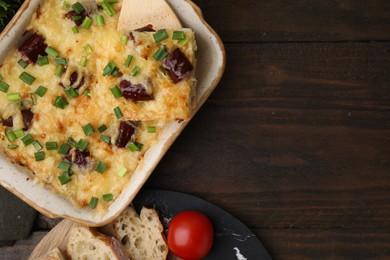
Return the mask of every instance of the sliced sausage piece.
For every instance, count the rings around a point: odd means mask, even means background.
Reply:
[[[65,155],[64,160],[68,162],[72,163],[80,167],[86,167],[88,164],[88,160],[86,159],[90,156],[90,152],[87,150],[86,150],[82,152],[80,150],[76,149],[72,149],[69,153]]]
[[[148,93],[145,86],[141,84],[132,84],[130,81],[126,80],[122,80],[120,83],[120,90],[124,98],[129,100],[138,101],[150,100],[153,99],[153,95]]]
[[[78,89],[84,86],[86,80],[87,74],[86,76],[83,72],[79,72],[76,70],[72,70],[75,68],[71,67],[73,68],[69,68],[63,76],[61,80],[63,81],[59,83],[63,88],[67,87],[71,87],[75,89]],[[68,72],[69,69],[69,74]]]
[[[75,157],[73,163],[79,166],[80,167],[86,167],[88,163],[87,158],[88,157],[90,156],[90,152],[87,150],[86,150],[82,152],[77,149],[76,149],[75,153]]]
[[[3,119],[2,121],[3,125],[9,127],[13,127],[13,117],[11,116],[6,119]]]
[[[76,83],[78,78],[78,74],[77,71],[74,71],[70,76],[70,86],[72,86]]]
[[[22,111],[21,109],[21,113],[23,118],[24,126],[26,126],[22,129],[27,130],[29,128],[32,122],[34,115],[34,113],[29,109],[23,109]]]
[[[25,59],[26,59],[31,63],[36,63],[38,56],[38,55],[45,56],[47,55],[45,51],[47,44],[44,43],[45,39],[40,35],[36,33],[33,33],[30,37],[26,39],[23,43],[18,49],[18,50],[22,55]]]
[[[168,55],[163,64],[162,63],[163,68],[167,69],[169,73],[171,78],[174,82],[175,83],[177,83],[184,79],[184,78],[190,74],[190,73],[194,68],[193,66],[187,58],[181,51],[178,47],[175,50]]]
[[[119,133],[118,137],[116,141],[116,146],[122,148],[124,148],[131,139],[135,131],[135,128],[131,121],[122,121],[120,124],[119,129]]]

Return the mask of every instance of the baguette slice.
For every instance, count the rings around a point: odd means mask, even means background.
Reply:
[[[80,259],[84,260],[109,259],[120,260],[125,259],[129,259],[119,241],[113,237],[102,234],[98,232],[94,229],[89,227],[80,226],[76,226],[71,229],[69,239],[67,246],[67,251],[72,260],[76,260]]]
[[[154,259],[152,260],[166,259],[168,252],[168,248],[165,237],[163,233],[163,227],[159,219],[158,213],[154,209],[142,208],[140,215],[139,216],[133,207],[128,207],[113,223],[113,233],[116,238],[121,241],[129,258],[136,260],[147,260]]]
[[[65,260],[67,259],[57,247],[54,248],[45,254],[39,257],[34,260]]]

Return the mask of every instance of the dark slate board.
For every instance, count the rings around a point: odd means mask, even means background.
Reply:
[[[177,192],[161,190],[141,190],[133,202],[134,206],[138,212],[144,206],[157,209],[165,229],[166,230],[170,221],[174,215],[186,210],[196,210],[201,212],[208,216],[213,224],[215,234],[214,239],[214,244],[212,250],[205,259],[243,260],[260,259],[272,259],[258,238],[241,222],[229,213],[218,207],[208,202],[194,196]]]
[[[0,186],[0,245],[7,245],[12,244],[12,241],[26,238],[30,233],[32,227],[37,214],[37,212],[27,204],[4,188]]]

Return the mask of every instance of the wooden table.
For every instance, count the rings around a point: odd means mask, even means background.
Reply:
[[[227,55],[227,69],[218,87],[163,159],[145,187],[186,192],[207,200],[229,211],[252,229],[275,259],[332,259],[337,258],[360,259],[389,259],[390,255],[390,0],[320,0],[316,1],[304,0],[291,1],[283,0],[196,0],[206,19],[220,35],[225,44]],[[17,259],[25,258],[52,225],[44,227],[43,217],[39,217],[30,238],[16,242],[14,246],[0,248],[0,258]]]

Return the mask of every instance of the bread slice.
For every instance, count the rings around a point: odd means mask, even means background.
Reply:
[[[54,248],[38,258],[34,259],[37,260],[65,260],[67,259],[62,253],[59,249],[59,248],[56,247]]]
[[[139,260],[147,260],[154,259],[152,260],[166,259],[168,252],[168,248],[165,237],[163,233],[163,227],[159,219],[158,213],[154,209],[142,208],[140,215],[139,216],[133,207],[128,207],[113,223],[113,233],[116,238],[120,240],[125,249],[126,252],[130,259]]]
[[[94,229],[89,227],[80,226],[76,226],[71,229],[69,239],[67,246],[67,251],[72,260],[90,260],[88,259],[94,260],[105,259],[116,260],[129,259],[126,254],[122,246],[118,240],[112,237],[102,234],[98,232]]]

